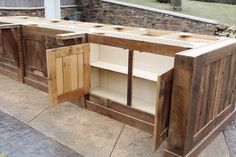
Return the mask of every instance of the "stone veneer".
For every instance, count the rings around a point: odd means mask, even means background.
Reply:
[[[44,7],[38,7],[34,8],[24,8],[20,9],[14,8],[0,8],[0,16],[28,16],[41,17],[45,17]],[[63,18],[67,16],[72,14],[78,10],[77,6],[72,6],[66,7],[68,6],[62,6],[61,9],[61,18]]]
[[[43,17],[45,16],[44,9],[42,8],[40,9],[0,9],[0,16],[30,16]]]
[[[127,3],[114,0],[79,0],[79,8],[83,13],[83,20],[89,22],[95,22],[120,25],[133,26],[148,28],[160,29],[176,31],[183,31],[204,34],[209,34],[213,35],[215,31],[217,26],[217,22],[215,21],[197,17],[186,15],[165,10],[156,9],[148,7],[137,5]]]

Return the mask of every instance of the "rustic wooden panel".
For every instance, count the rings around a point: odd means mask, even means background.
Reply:
[[[49,90],[50,100],[51,104],[57,104],[61,102],[87,94],[88,94],[90,87],[90,78],[88,77],[90,72],[89,65],[89,44],[80,44],[82,45],[77,45],[47,50],[47,58],[49,78]]]
[[[47,72],[46,53],[45,38],[43,35],[27,34],[27,33],[23,35],[24,48],[25,58],[25,62],[26,70],[41,76],[47,77]]]
[[[201,143],[206,143],[206,140],[215,134],[216,128],[220,128],[223,124],[222,122],[228,122],[228,120],[234,116],[234,111],[236,98],[231,96],[235,94],[235,84],[234,86],[236,71],[236,42],[230,41],[220,41],[219,43],[215,43],[190,51],[186,51],[186,53],[178,54],[175,58],[175,68],[172,95],[171,113],[170,118],[168,145],[167,150],[165,154],[171,154],[171,153],[182,156],[200,153]]]
[[[157,88],[157,98],[156,103],[157,101],[156,107],[154,123],[153,142],[153,150],[154,152],[167,137],[167,133],[168,129],[169,121],[170,108],[171,100],[172,84],[173,78],[173,69],[171,69],[171,70],[165,73],[158,77]]]

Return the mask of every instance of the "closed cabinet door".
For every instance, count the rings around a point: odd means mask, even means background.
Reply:
[[[45,12],[45,17],[51,19],[60,19],[61,17],[60,0],[44,0]]]
[[[47,55],[48,77],[49,93],[50,99],[50,103],[53,105],[58,104],[73,98],[77,98],[84,95],[88,94],[90,90],[90,76],[89,53],[89,44],[79,44],[81,45],[76,45],[59,48],[51,49],[47,50]]]

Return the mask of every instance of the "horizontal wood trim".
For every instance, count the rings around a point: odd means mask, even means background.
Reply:
[[[89,91],[85,91],[84,88],[82,88],[80,89],[66,93],[62,94],[64,95],[59,95],[58,98],[58,103],[64,102],[65,101],[69,101],[71,99],[78,97],[82,95],[86,95],[88,92]]]
[[[99,113],[111,118],[127,124],[131,126],[135,127],[143,131],[148,133],[153,134],[153,124],[149,123],[146,122],[131,116],[125,114],[114,110],[112,109],[107,108],[97,104],[90,101],[86,101],[87,109],[88,109],[95,112]]]
[[[26,33],[30,33],[31,34],[45,36],[52,37],[56,38],[56,35],[59,34],[67,33],[71,33],[71,31],[67,31],[58,29],[46,28],[41,27],[37,26],[38,27],[32,26],[30,26],[22,25],[23,35]],[[32,24],[34,24],[33,22]]]
[[[128,106],[123,104],[120,104],[111,100],[104,98],[102,98],[92,94],[90,94],[89,99],[90,101],[100,105],[111,109],[117,111],[134,117],[152,124],[154,123],[154,115],[151,114],[144,111],[139,110]]]
[[[24,77],[25,83],[26,84],[40,90],[45,92],[48,93],[48,86],[44,84],[39,82],[27,77]]]
[[[184,157],[195,157],[201,153],[217,136],[221,133],[223,129],[233,121],[236,117],[236,111],[232,111],[234,112],[231,112],[231,114],[227,114],[229,115],[223,120],[221,120],[221,122],[217,124],[219,125],[216,125],[212,131],[205,136],[206,137],[202,139],[199,143],[200,144],[198,144]]]
[[[211,132],[211,129],[212,131],[217,124],[218,124],[229,115],[234,111],[235,105],[231,105],[229,106],[216,117],[215,119],[210,122],[194,136],[194,145],[195,145]]]
[[[0,62],[0,68],[10,71],[14,73],[17,73],[18,72],[17,67],[4,63]]]
[[[17,80],[18,80],[18,74],[16,73],[1,67],[0,68],[0,74],[7,76],[12,79]]]
[[[26,71],[26,77],[27,77],[38,82],[42,83],[46,85],[48,85],[48,79],[49,78],[40,76],[28,71]]]
[[[154,53],[156,54],[168,56],[175,56],[176,53],[183,51],[188,49],[189,48],[178,46],[172,46],[167,44],[163,44],[147,42],[134,40],[129,39],[125,39],[113,37],[97,35],[88,34],[88,42],[91,43],[99,44],[104,45],[118,47],[126,49],[136,50],[137,51]]]
[[[15,28],[19,28],[21,26],[17,24],[0,24],[0,29],[4,29]]]

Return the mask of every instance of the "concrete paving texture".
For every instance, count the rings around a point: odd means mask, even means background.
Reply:
[[[78,157],[82,156],[87,157],[162,157],[162,145],[157,152],[153,154],[151,150],[152,137],[151,135],[117,121],[93,112],[80,108],[77,106],[68,102],[62,104],[54,107],[49,106],[49,99],[47,94],[31,87],[17,82],[0,74],[0,152],[7,154],[14,157],[59,157],[63,156],[70,157]],[[236,153],[236,120],[208,146],[199,156],[202,157],[235,157]],[[9,144],[14,145],[10,148],[5,146]],[[14,130],[15,134],[10,132],[11,128]],[[15,140],[20,142],[11,142]],[[35,154],[31,152],[38,152]]]

